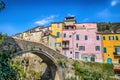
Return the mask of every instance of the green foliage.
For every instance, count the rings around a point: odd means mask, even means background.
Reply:
[[[0,11],[4,9],[5,8],[5,4],[4,1],[0,1]]]
[[[114,76],[113,64],[107,63],[105,64],[103,64],[103,72],[106,72],[106,75],[109,76]]]
[[[19,58],[14,58],[13,61],[12,67],[13,66],[17,68],[20,75],[21,80],[37,80],[41,78],[42,74],[41,72],[36,72],[36,71],[29,68],[27,67],[31,67],[29,65],[29,59],[27,58],[21,58],[17,57]]]
[[[85,62],[81,63],[77,61],[74,61],[73,68],[74,66],[75,74],[77,77],[78,75],[81,80],[99,80],[97,79],[111,80],[110,76],[113,76],[114,74],[113,65],[111,64],[103,64],[97,63],[93,62],[95,63],[91,62]]]
[[[112,32],[116,33],[117,28],[120,28],[120,23],[109,23],[111,22],[107,23],[103,22],[105,23],[97,23],[97,27],[99,28],[97,28],[99,32],[106,33],[112,33]]]
[[[19,79],[19,75],[17,71],[17,68],[16,67],[12,67],[10,64],[10,59],[11,61],[10,54],[6,51],[0,50],[0,80],[18,80]]]
[[[72,77],[68,78],[64,79],[66,80],[76,80]]]
[[[63,61],[59,60],[56,62],[61,66],[62,66],[62,62]]]
[[[66,62],[63,61],[59,59],[58,61],[57,59],[57,64],[58,62],[59,66],[63,67],[67,67]]]
[[[4,43],[4,42],[8,37],[8,35],[6,34],[2,34],[0,31],[0,44]]]
[[[17,68],[18,70],[18,72],[20,75],[21,80],[26,80],[26,72],[24,72],[24,67],[22,66],[19,65],[21,64],[12,64],[12,66]]]
[[[33,49],[36,47],[32,45],[30,50],[33,51]]]

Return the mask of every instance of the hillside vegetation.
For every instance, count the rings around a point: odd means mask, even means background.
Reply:
[[[112,23],[108,22],[110,23],[97,23],[98,31],[104,33],[120,33],[120,23]]]
[[[74,70],[74,75],[70,77],[67,77],[66,80],[119,80],[115,78],[114,77],[114,73],[113,64],[105,63],[90,62],[87,62],[74,60],[72,63],[72,69],[70,70]]]

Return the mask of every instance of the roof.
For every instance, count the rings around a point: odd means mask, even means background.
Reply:
[[[116,73],[120,74],[120,65],[114,65],[114,69],[115,73]]]
[[[95,23],[78,23],[80,24],[76,23],[78,24],[73,24],[77,26],[75,27],[79,27],[83,26],[88,29],[89,28],[96,28],[97,30],[97,24]]]
[[[65,19],[75,19],[75,17],[65,17]]]
[[[63,22],[52,22],[52,24],[57,23],[65,23]]]
[[[103,34],[100,32],[96,32],[96,34]]]
[[[104,35],[109,35],[116,34],[120,34],[120,33],[101,33]]]

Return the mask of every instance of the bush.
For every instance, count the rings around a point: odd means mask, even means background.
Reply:
[[[18,71],[16,67],[12,67],[10,64],[10,59],[11,61],[10,54],[6,51],[0,50],[0,80],[18,80],[19,79],[19,75]]]
[[[102,79],[107,80],[111,80],[110,76],[113,76],[114,74],[113,65],[111,64],[105,64],[97,63],[93,62],[95,63],[91,62],[87,62],[82,64],[80,63],[82,62],[74,61],[73,66],[75,71],[75,75],[78,76],[79,76],[79,79],[81,76],[81,80],[97,80]]]

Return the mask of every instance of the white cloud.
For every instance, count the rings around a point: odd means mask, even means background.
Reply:
[[[120,1],[118,0],[112,0],[111,2],[111,6],[114,6],[118,4],[119,2],[120,4]]]
[[[76,16],[70,13],[68,13],[67,16],[72,17]]]
[[[115,6],[117,3],[117,2],[113,0],[111,3],[111,6]]]
[[[89,20],[89,18],[84,18],[83,20],[84,22]]]
[[[53,19],[59,16],[57,15],[51,15],[51,16],[43,18],[43,19],[33,22],[38,25],[43,25],[48,24],[53,21],[55,20]]]

